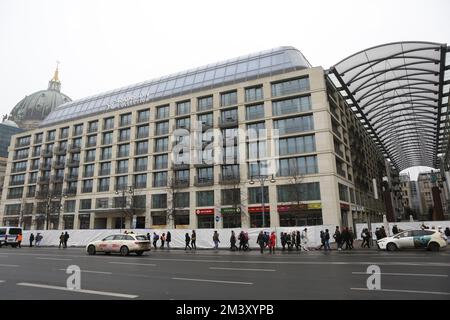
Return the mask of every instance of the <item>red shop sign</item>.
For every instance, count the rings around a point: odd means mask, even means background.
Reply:
[[[263,212],[262,207],[263,206],[258,206],[260,207],[248,207],[248,212],[251,213],[261,213]],[[269,211],[270,213],[270,206],[264,206],[264,212],[268,213]]]
[[[209,208],[207,209],[196,209],[195,213],[198,215],[207,215],[214,214],[214,208]]]

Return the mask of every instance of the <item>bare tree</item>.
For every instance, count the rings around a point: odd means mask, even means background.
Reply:
[[[289,182],[290,182],[289,195],[289,199],[291,199],[291,204],[288,211],[292,216],[298,215],[304,211],[304,204],[302,204],[303,194],[302,186],[301,182],[303,181],[303,176],[300,171],[296,164],[290,171]]]

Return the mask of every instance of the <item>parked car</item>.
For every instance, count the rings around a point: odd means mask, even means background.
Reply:
[[[10,245],[15,248],[18,244],[17,237],[21,232],[22,234],[22,228],[18,227],[0,227],[0,246],[6,245]]]
[[[439,231],[435,230],[428,230],[411,230],[403,231],[393,236],[384,238],[377,241],[378,245],[380,249],[390,251],[394,251],[398,249],[419,248],[426,249],[432,251],[437,251],[441,248],[446,246],[447,242]]]
[[[146,251],[150,251],[150,242],[145,235],[127,234],[114,234],[116,235],[111,235],[101,240],[94,241],[90,243],[86,246],[86,250],[89,255],[93,255],[99,252],[103,252],[106,254],[115,253],[119,253],[123,256],[127,255],[131,252],[133,252],[140,256]]]

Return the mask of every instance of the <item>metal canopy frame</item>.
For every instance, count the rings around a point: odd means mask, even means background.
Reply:
[[[447,103],[448,92],[444,92],[444,86],[449,84],[450,72],[450,67],[446,58],[450,49],[446,44],[427,42],[411,42],[388,43],[363,50],[348,57],[331,67],[329,72],[337,78],[337,86],[362,123],[384,154],[399,171],[414,166],[427,166],[437,168],[439,163],[438,153],[443,151],[446,140],[444,136],[448,112]]]

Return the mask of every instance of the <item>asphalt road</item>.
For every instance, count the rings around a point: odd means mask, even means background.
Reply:
[[[433,299],[450,300],[450,249],[435,253],[424,251],[381,252],[376,250],[336,251],[328,252],[318,251],[303,253],[293,252],[261,255],[257,250],[245,253],[207,250],[185,252],[181,250],[148,252],[140,257],[132,255],[126,257],[98,254],[94,256],[87,256],[82,248],[4,248],[0,249],[0,284],[3,299],[151,299],[173,300],[222,299],[228,300],[327,299]],[[70,275],[65,271],[71,264],[81,268],[81,291],[68,290],[65,283]],[[369,265],[376,265],[380,267],[381,290],[368,290],[366,283],[369,276],[366,272]]]

